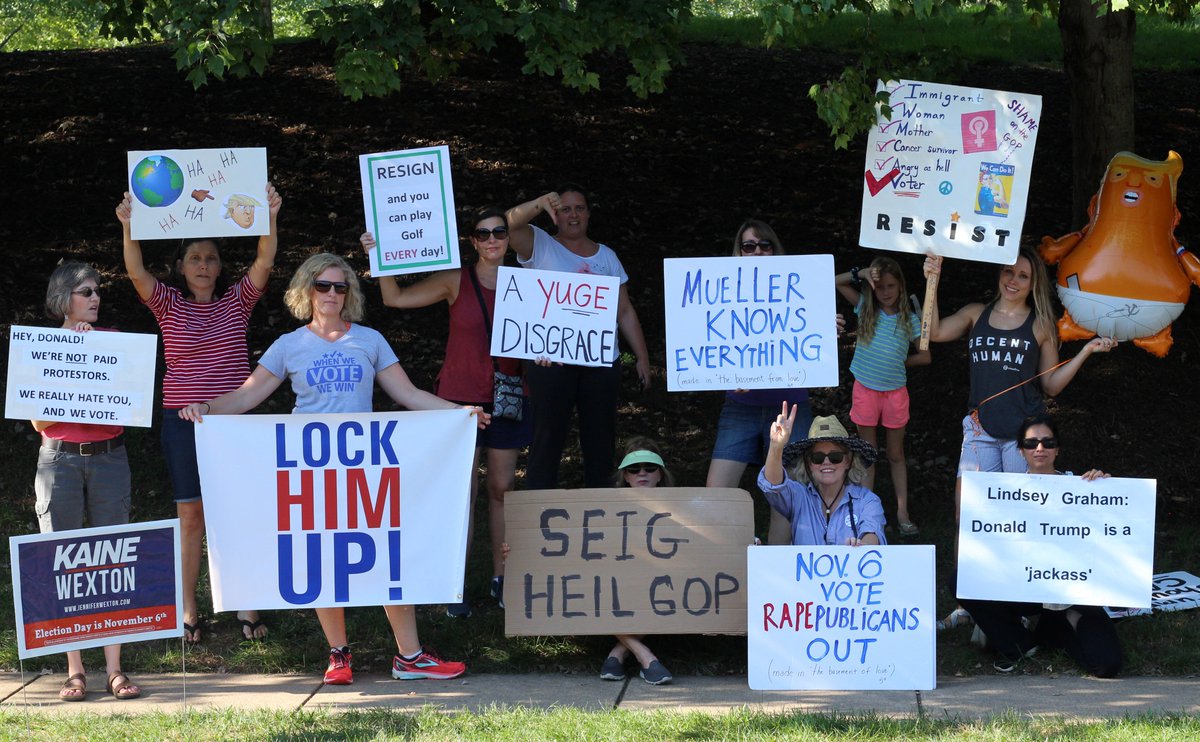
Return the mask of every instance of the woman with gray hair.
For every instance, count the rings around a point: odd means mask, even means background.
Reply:
[[[83,528],[85,511],[88,525],[94,527],[128,523],[131,503],[131,480],[122,426],[33,420],[33,428],[42,435],[35,481],[36,511],[41,533]],[[45,304],[47,315],[60,322],[62,328],[80,332],[91,332],[98,317],[100,275],[92,266],[76,261],[60,263],[51,274]],[[121,644],[104,646],[109,691],[118,701],[140,697],[140,689],[130,681],[121,668]],[[86,676],[80,650],[67,653],[68,677],[59,692],[59,700],[77,702],[86,699]]]
[[[276,340],[262,356],[256,369],[239,388],[206,402],[190,404],[179,411],[179,417],[200,424],[206,414],[240,414],[256,407],[281,385],[288,378],[297,397],[293,413],[348,413],[371,412],[375,381],[398,404],[410,410],[454,409],[460,406],[415,387],[399,363],[394,352],[379,332],[359,325],[365,303],[357,274],[342,257],[322,252],[307,259],[294,274],[284,300],[293,316],[308,323]],[[391,672],[396,679],[454,678],[467,670],[464,663],[441,660],[423,649],[418,637],[414,605],[384,605],[398,649]],[[324,683],[343,686],[352,683],[351,656],[343,608],[316,608],[316,614],[331,648]],[[326,367],[335,358],[337,366],[346,370],[341,384],[329,384],[305,372],[315,367]],[[478,414],[480,427],[485,427],[491,418],[477,408],[470,408]]]

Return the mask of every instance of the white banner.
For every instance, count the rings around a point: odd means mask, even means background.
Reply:
[[[394,275],[458,268],[460,263],[455,207],[448,146],[444,146],[360,155],[359,160],[366,228],[376,238],[376,248],[369,255],[371,276]]]
[[[209,416],[196,426],[196,443],[204,501],[214,608],[218,611],[459,602],[464,570],[469,485],[477,422],[465,409],[433,411],[320,415],[273,415]]]
[[[752,546],[748,548],[748,682],[753,690],[838,690],[867,689],[890,690],[930,690],[936,686],[935,574],[933,546]]]
[[[224,237],[270,234],[270,221],[266,195],[267,169],[265,148],[221,148],[211,149],[131,151],[127,153],[127,181],[132,198],[131,235],[136,240],[199,237]]]
[[[831,255],[799,255],[795,256],[685,258],[664,260],[664,299],[665,303],[668,391],[679,391],[823,387],[839,385],[833,259]]]
[[[1154,575],[1151,588],[1152,608],[1107,607],[1106,610],[1110,617],[1119,618],[1150,614],[1155,611],[1168,612],[1194,609],[1200,607],[1200,578],[1183,570]]]
[[[150,427],[153,407],[157,335],[99,331],[81,332],[59,328],[42,328],[13,325],[10,330],[5,416],[14,419],[58,421],[143,427]]]
[[[878,83],[877,91],[889,93],[890,121],[881,115],[868,137],[859,241],[865,247],[921,254],[931,251],[944,256],[1011,265],[1016,259],[1025,216],[1035,144],[1040,123],[1041,105],[1040,96],[905,80]]]
[[[1156,491],[1156,480],[1115,478],[1087,481],[1074,476],[963,472],[962,485],[957,595],[966,598],[1072,604],[1150,607],[1151,599]]]
[[[501,267],[499,271],[492,336],[491,356],[530,359],[546,358],[551,361],[582,366],[609,366],[616,361],[618,350],[616,319],[620,288],[620,278],[599,275]]]

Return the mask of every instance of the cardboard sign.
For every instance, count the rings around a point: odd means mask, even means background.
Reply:
[[[620,278],[589,274],[499,267],[492,337],[491,356],[530,359],[546,358],[551,361],[579,366],[610,366],[616,361],[618,350],[616,317],[620,288]]]
[[[366,228],[376,238],[376,248],[369,254],[372,276],[395,275],[458,268],[460,264],[456,218],[448,146],[359,155]]]
[[[469,486],[477,420],[464,409],[434,411],[348,414],[208,416],[196,428],[196,446],[203,488],[214,608],[218,611],[459,602],[464,570]]]
[[[203,237],[224,237],[270,234],[270,220],[266,197],[267,169],[265,148],[222,148],[212,149],[132,151],[127,153],[127,181],[132,198],[131,235],[134,240]]]
[[[822,387],[838,385],[837,336],[833,260],[831,255],[786,256],[667,259],[664,264],[668,391],[682,391]]]
[[[14,419],[57,421],[149,427],[153,408],[157,335],[98,331],[80,332],[66,329],[30,327],[13,325],[10,334],[5,416]]]
[[[753,506],[745,490],[712,488],[669,488],[635,489],[624,487],[607,489],[518,491],[506,494],[505,513],[506,537],[510,546],[504,590],[506,635],[530,635],[744,633],[746,616],[744,547],[753,541]]]
[[[1025,216],[1035,144],[1040,121],[1041,101],[1040,96],[907,80],[879,82],[877,91],[889,93],[890,121],[881,115],[868,136],[859,243],[867,247],[921,254],[931,251],[939,255],[1008,265],[1016,260]]]
[[[1069,604],[1150,607],[1151,600],[1156,480],[1112,478],[1088,481],[1072,476],[963,472],[962,487],[957,595],[967,598]]]
[[[1166,612],[1195,609],[1200,606],[1200,578],[1187,572],[1177,571],[1153,575],[1151,590],[1152,608],[1106,607],[1106,612],[1113,618],[1119,618],[1150,614],[1155,611]]]
[[[182,635],[182,606],[179,520],[169,520],[92,528],[14,537],[9,538],[19,658],[25,658],[121,643],[176,637]]]

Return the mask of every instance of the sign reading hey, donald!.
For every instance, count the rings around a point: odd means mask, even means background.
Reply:
[[[196,444],[205,504],[214,605],[216,611],[458,602],[463,578],[469,490],[476,420],[466,409],[360,414],[207,416],[196,428]]]
[[[680,391],[788,388],[837,386],[838,380],[833,262],[831,254],[746,258],[732,257],[664,259],[664,291],[665,299],[668,391]]]
[[[129,191],[132,196],[131,237],[136,240],[199,237],[222,237],[270,234],[270,221],[266,197],[267,169],[265,148],[222,148],[210,149],[132,151],[127,153]]]

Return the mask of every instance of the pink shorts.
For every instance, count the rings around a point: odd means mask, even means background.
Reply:
[[[909,420],[909,395],[905,386],[891,391],[878,391],[867,388],[856,380],[853,385],[850,418],[856,424],[862,426],[876,426],[882,423],[885,428],[896,429],[905,427]]]

